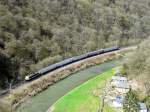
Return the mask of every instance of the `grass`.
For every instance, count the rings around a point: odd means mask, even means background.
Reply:
[[[101,94],[104,87],[105,83],[108,79],[109,78],[114,74],[114,69],[112,69],[105,72],[86,82],[74,89],[66,95],[64,96],[54,104],[51,108],[53,111],[54,112],[97,112],[99,107],[100,100],[99,96],[98,98],[99,94]],[[104,110],[104,112],[114,112],[114,110],[106,104]]]
[[[30,83],[24,84],[13,90],[10,94],[6,95],[3,99],[4,99],[11,103],[12,101],[14,109],[18,109],[16,108],[18,107],[28,99],[34,96],[48,88],[48,87],[56,82],[57,82],[78,71],[94,65],[96,65],[105,62],[109,60],[120,58],[122,53],[126,52],[126,50],[121,50],[119,51],[114,52],[103,54],[105,55],[101,55],[89,58],[82,61],[78,62],[74,64],[69,65],[61,69],[59,69],[53,72],[51,72],[46,75],[45,75],[38,79],[33,81]]]
[[[1,98],[0,100],[0,112],[13,112],[15,111],[11,110],[11,104],[7,103],[9,102],[1,101]]]
[[[49,73],[46,75],[30,83],[25,84],[15,89],[8,95],[3,99],[7,99],[5,100],[10,101],[14,102],[13,105],[13,106],[15,109],[21,105],[24,102],[31,97],[32,97],[43,91],[49,87],[47,86],[49,86],[62,79],[63,79],[68,76],[82,69],[95,65],[102,63],[106,61],[119,58],[121,53],[112,52],[107,54],[101,55],[94,57],[78,62],[74,64],[69,65],[61,69],[59,69],[53,72]]]

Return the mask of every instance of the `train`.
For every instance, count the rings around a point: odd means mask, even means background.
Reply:
[[[53,64],[41,69],[36,72],[26,76],[25,79],[25,81],[30,81],[35,79],[45,74],[53,71],[57,69],[70,64],[76,62],[89,58],[95,56],[106,53],[114,51],[120,50],[120,47],[118,46],[114,46],[114,47],[102,49],[95,51],[89,52],[85,54],[79,56],[75,56],[71,58],[66,59],[60,62]]]

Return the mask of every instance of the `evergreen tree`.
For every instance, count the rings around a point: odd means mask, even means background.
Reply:
[[[135,94],[131,89],[126,95],[124,99],[123,106],[123,112],[139,112],[139,108],[137,102],[137,98]]]

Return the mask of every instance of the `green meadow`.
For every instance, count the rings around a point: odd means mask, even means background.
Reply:
[[[103,89],[105,86],[106,81],[114,74],[114,69],[112,69],[100,74],[92,79],[91,79],[77,87],[67,94],[58,100],[51,108],[53,111],[51,112],[97,112],[101,104],[101,98],[99,97],[102,93]],[[106,104],[105,103],[104,112],[114,112],[114,110]]]

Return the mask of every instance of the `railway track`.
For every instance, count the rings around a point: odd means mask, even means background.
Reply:
[[[133,48],[134,49],[138,47],[135,46],[131,46],[127,47],[119,48],[114,48],[109,51],[102,53],[90,56],[86,58],[81,57],[84,59],[80,59],[77,61],[71,62],[73,63],[68,62],[67,64],[63,62],[65,64],[60,66],[61,67],[56,67],[56,69],[51,70],[47,71],[43,74],[39,74],[41,75],[37,77],[37,78],[41,76],[42,75],[47,74],[45,73],[51,72],[55,70],[60,69],[60,68],[70,64],[78,62],[83,60],[89,58],[99,55],[107,53],[116,52],[114,51],[120,50]],[[2,97],[9,93],[11,90],[12,89],[14,89],[24,84],[29,83],[25,80],[15,85],[10,88],[8,88],[4,90],[0,91],[0,97]],[[27,80],[31,82],[33,80]],[[77,56],[78,58],[80,57],[78,56]],[[71,58],[70,58],[68,59],[73,59]],[[42,70],[41,68],[40,72]],[[91,53],[93,53],[92,51]],[[82,54],[81,56],[83,56]],[[34,77],[33,79],[35,79]]]
[[[121,49],[119,48],[121,47],[116,46],[114,47],[104,49],[96,50],[98,51],[89,52],[85,54],[79,56],[75,56],[64,60],[60,62],[50,65],[39,70],[38,71],[27,76],[25,78],[26,81],[30,81],[35,79],[45,74],[53,71],[64,66],[77,62],[78,62],[85,59],[95,56],[103,54],[110,52],[116,51]]]

